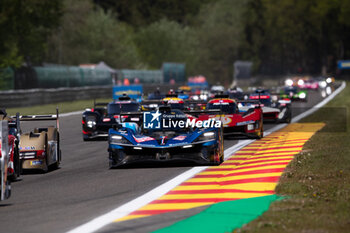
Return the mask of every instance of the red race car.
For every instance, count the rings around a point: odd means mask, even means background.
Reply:
[[[198,120],[202,120],[214,119],[222,121],[224,135],[227,136],[245,136],[249,138],[255,138],[259,139],[263,137],[263,115],[261,107],[258,105],[253,107],[244,112],[239,111],[238,103],[247,102],[259,102],[255,101],[238,101],[231,99],[226,95],[216,95],[214,99],[210,100],[207,104],[206,111],[211,111],[222,112],[219,114],[193,114]]]
[[[0,120],[6,120],[8,123],[8,144],[9,152],[8,169],[7,176],[8,176],[10,180],[16,180],[20,175],[22,171],[21,170],[21,166],[19,156],[19,134],[20,136],[19,122],[18,118],[14,118],[7,116],[7,114],[5,110],[0,110]]]
[[[11,187],[10,182],[8,179],[8,166],[9,158],[8,153],[9,155],[8,138],[8,125],[7,121],[0,120],[0,125],[0,201],[2,201],[9,198],[11,194]]]

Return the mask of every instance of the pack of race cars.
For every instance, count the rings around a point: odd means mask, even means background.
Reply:
[[[82,132],[84,141],[101,140],[108,140],[109,167],[111,168],[135,162],[167,162],[188,161],[200,164],[207,164],[211,165],[220,164],[223,160],[223,139],[232,137],[260,139],[264,134],[264,122],[281,123],[288,123],[292,120],[291,96],[287,97],[282,94],[273,93],[264,89],[256,89],[249,93],[244,93],[241,89],[236,88],[225,91],[223,87],[216,86],[212,91],[193,91],[188,87],[181,87],[178,91],[171,90],[167,93],[161,93],[158,88],[154,93],[149,93],[141,102],[131,98],[125,94],[108,103],[94,103],[93,108],[85,110],[82,115]],[[219,127],[212,124],[203,125],[203,122],[220,122]]]
[[[112,168],[136,162],[166,163],[182,161],[208,165],[219,165],[224,159],[224,138],[246,138],[261,139],[264,134],[264,122],[283,123],[289,123],[292,117],[291,102],[296,100],[296,94],[300,100],[302,95],[289,90],[278,93],[263,89],[256,89],[250,93],[244,92],[239,88],[230,89],[226,91],[222,86],[215,85],[212,90],[193,90],[189,87],[183,86],[176,91],[171,90],[167,93],[161,93],[158,88],[154,93],[149,93],[147,98],[130,98],[126,93],[108,103],[95,103],[91,109],[86,109],[82,115],[82,133],[84,141],[103,140],[108,141],[108,153],[109,167]],[[9,181],[18,179],[23,170],[34,169],[47,172],[50,168],[54,169],[60,167],[61,157],[58,109],[54,115],[24,115],[8,116],[5,110],[0,110],[0,120],[6,123],[6,137],[2,136],[1,146],[3,145],[0,155],[1,161],[1,189],[2,199],[10,195]],[[20,125],[24,121],[54,121],[55,125],[36,127],[29,132],[22,133]]]

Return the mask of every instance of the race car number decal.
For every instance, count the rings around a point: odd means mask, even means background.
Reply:
[[[227,125],[229,125],[232,121],[232,115],[217,115],[213,118],[216,120],[220,120],[224,126]]]
[[[151,137],[147,137],[137,138],[134,136],[133,135],[134,140],[138,143],[143,142],[155,140],[155,139]]]
[[[185,136],[182,135],[178,136],[172,139],[175,140],[182,141],[186,139],[186,136]]]

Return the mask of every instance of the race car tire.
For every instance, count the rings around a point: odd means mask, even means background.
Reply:
[[[219,166],[223,161],[223,157],[220,152],[220,150],[218,147],[217,149],[215,149],[213,157],[212,155],[213,160],[208,164],[214,166]],[[218,161],[214,158],[217,156],[219,156],[219,161]]]
[[[42,170],[43,173],[47,173],[49,169],[48,160],[48,143],[47,134],[45,137],[45,150],[44,148],[45,154],[45,159],[44,166]]]
[[[222,124],[219,132],[220,148],[219,147],[220,151],[220,164],[224,162],[224,141],[223,126]]]
[[[289,116],[285,119],[284,123],[289,123],[287,124],[291,123],[291,119],[292,121],[291,117],[292,119],[291,115]]]
[[[114,152],[109,152],[109,169],[112,169],[116,167],[117,165],[118,167],[118,156],[113,153]]]
[[[22,168],[20,158],[18,146],[16,144],[14,154],[14,166],[15,170],[14,174],[16,175],[16,180],[22,173]]]
[[[87,135],[83,134],[83,141],[91,141],[91,140]]]
[[[57,160],[52,166],[52,167],[54,170],[59,169],[61,160],[61,150],[59,150],[59,152]]]
[[[58,151],[57,160],[53,165],[52,167],[56,170],[57,169],[60,167],[61,157],[60,142],[59,132],[58,134],[57,132],[57,148],[58,146],[57,151]]]
[[[47,173],[49,169],[48,162],[47,163],[47,158],[46,156],[44,164],[44,168],[42,170],[43,173]]]
[[[223,128],[222,124],[221,127],[218,132],[218,136],[219,142],[218,147],[215,151],[214,153],[214,157],[215,159],[215,154],[219,156],[219,161],[216,161],[214,158],[211,164],[217,166],[224,162],[224,144]]]
[[[18,145],[16,144],[14,148],[14,153],[13,162],[14,168],[14,172],[10,177],[9,175],[9,180],[14,181],[16,181],[20,176],[22,172],[22,168],[21,163],[19,156],[19,154]]]
[[[263,127],[263,123],[261,122],[260,121],[261,127],[258,133],[257,133],[255,138],[258,139],[259,139],[263,138],[263,134],[264,132]]]
[[[287,123],[287,124],[291,123],[292,117],[290,113],[288,116],[283,119],[277,120],[276,119],[276,123]]]

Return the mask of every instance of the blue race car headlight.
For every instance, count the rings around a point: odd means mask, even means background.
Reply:
[[[195,140],[197,142],[212,140],[216,139],[216,135],[215,132],[211,131],[207,132],[204,133]]]
[[[111,135],[109,138],[109,142],[112,144],[131,144],[131,142],[122,136],[120,135]]]

